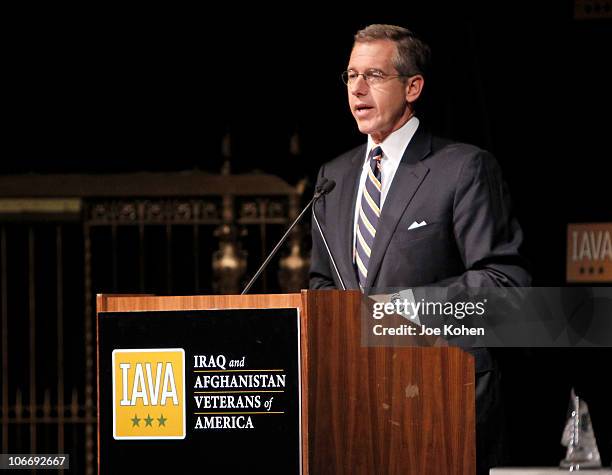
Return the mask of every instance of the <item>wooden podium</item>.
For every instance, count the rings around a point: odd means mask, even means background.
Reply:
[[[475,474],[475,378],[473,358],[458,348],[366,347],[361,344],[361,315],[362,295],[356,291],[303,291],[299,294],[226,296],[174,296],[166,297],[142,296],[99,295],[97,299],[97,313],[234,309],[268,309],[299,308],[301,359],[301,388],[302,474]],[[98,412],[100,429],[100,384],[109,384],[98,376]],[[99,428],[98,450],[101,436]]]

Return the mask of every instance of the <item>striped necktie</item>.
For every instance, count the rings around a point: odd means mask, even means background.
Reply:
[[[371,150],[369,157],[369,169],[362,195],[360,205],[355,243],[355,259],[360,287],[364,290],[367,278],[368,266],[381,210],[381,169],[380,164],[383,154],[381,147],[377,146]]]

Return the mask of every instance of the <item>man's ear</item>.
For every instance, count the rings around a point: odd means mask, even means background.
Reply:
[[[408,78],[406,82],[405,91],[405,95],[407,103],[414,103],[418,99],[422,92],[424,85],[424,79],[422,75],[416,75]]]

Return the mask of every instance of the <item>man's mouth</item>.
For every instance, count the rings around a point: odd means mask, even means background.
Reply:
[[[358,117],[362,117],[368,115],[370,111],[374,109],[373,107],[366,104],[360,104],[356,106],[355,107],[355,113]]]

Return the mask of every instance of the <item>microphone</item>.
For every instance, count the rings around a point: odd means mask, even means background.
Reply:
[[[330,180],[324,177],[323,177],[321,182],[320,184],[316,189],[313,202],[317,200],[317,199],[333,190],[336,184],[335,180]]]
[[[276,245],[240,294],[243,295],[248,292],[256,280],[263,271],[285,241],[292,230],[301,219],[304,214],[309,210],[318,199],[333,190],[335,186],[335,180],[330,180],[324,177],[319,185],[316,189],[312,199],[309,202],[295,219]]]
[[[324,233],[316,215],[316,207],[313,206],[313,217],[320,234],[331,262],[334,270],[338,278],[342,288],[342,290],[346,290],[346,287],[338,269],[335,260],[331,251]],[[331,180],[323,181],[319,188],[329,186],[329,190],[324,193],[331,191],[335,186],[335,181]],[[322,180],[326,180],[325,178]]]

